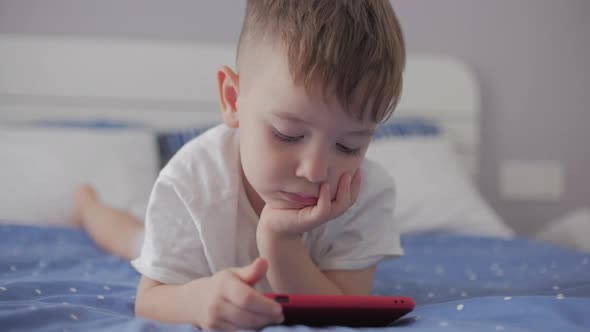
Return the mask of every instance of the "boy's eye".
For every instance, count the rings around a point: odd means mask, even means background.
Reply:
[[[350,154],[352,155],[357,154],[360,150],[361,149],[350,148],[344,145],[338,143],[337,146],[340,151],[346,154]]]
[[[272,128],[272,131],[273,135],[282,141],[290,143],[293,143],[298,141],[304,137],[302,136],[292,136],[286,135],[280,132],[275,128]]]

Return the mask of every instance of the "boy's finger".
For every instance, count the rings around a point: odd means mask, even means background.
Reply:
[[[249,285],[253,286],[254,285],[265,276],[268,268],[268,264],[266,260],[259,257],[250,264],[241,268],[237,268],[232,270],[240,279]]]
[[[361,168],[358,168],[354,174],[351,184],[351,205],[355,203],[357,199],[360,192],[360,188],[362,179],[362,173]]]
[[[238,278],[227,280],[226,285],[223,289],[223,297],[230,302],[241,308],[258,314],[262,314],[268,316],[273,316],[283,312],[280,304],[270,299],[259,293],[254,289],[246,284]]]
[[[241,329],[256,329],[268,325],[282,323],[283,318],[282,314],[266,315],[256,313],[239,307],[232,303],[228,302],[223,307],[222,317],[232,325],[240,328]]]
[[[323,183],[320,188],[320,192],[316,206],[311,210],[311,218],[315,221],[322,220],[326,218],[330,212],[331,208],[331,201],[330,188],[328,183]]]
[[[205,329],[209,330],[228,331],[239,331],[240,329],[239,327],[228,321],[221,321],[215,323],[214,326],[210,327],[206,327]]]
[[[349,173],[346,173],[341,176],[339,183],[338,190],[335,201],[333,202],[332,211],[332,217],[337,216],[344,212],[351,204],[351,184],[352,178]]]

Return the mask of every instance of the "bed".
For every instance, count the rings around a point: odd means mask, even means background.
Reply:
[[[134,317],[133,304],[139,275],[124,261],[100,251],[82,231],[67,225],[72,190],[79,181],[90,181],[111,204],[133,211],[139,218],[144,213],[148,192],[162,162],[163,151],[172,152],[187,139],[220,120],[216,103],[215,70],[219,64],[233,64],[234,48],[224,45],[102,40],[32,36],[0,35],[0,161],[3,167],[0,184],[0,329],[59,331],[93,330],[144,331],[195,330],[189,325],[169,325]],[[450,331],[588,331],[590,327],[590,258],[588,254],[514,236],[510,229],[487,204],[474,184],[478,169],[479,91],[476,78],[463,63],[443,56],[410,55],[405,75],[404,95],[392,122],[383,126],[368,155],[388,168],[398,183],[396,217],[401,227],[405,257],[379,264],[373,291],[377,295],[406,295],[416,299],[416,310],[383,330]],[[315,328],[274,326],[265,330],[311,330]]]

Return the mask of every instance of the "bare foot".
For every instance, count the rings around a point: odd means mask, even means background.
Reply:
[[[74,195],[74,210],[72,220],[73,225],[77,227],[83,226],[84,220],[84,212],[88,207],[93,205],[98,202],[98,196],[96,192],[93,187],[87,184],[84,184],[78,188]]]

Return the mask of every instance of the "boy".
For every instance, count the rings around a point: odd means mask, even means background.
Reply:
[[[218,72],[218,84],[224,124],[207,131],[181,148],[161,172],[154,186],[146,216],[144,243],[140,256],[131,263],[142,275],[136,298],[136,315],[172,323],[191,323],[201,328],[221,330],[252,329],[282,322],[280,305],[263,296],[263,292],[365,295],[370,293],[376,264],[383,259],[403,254],[393,219],[394,186],[386,171],[363,158],[376,125],[390,116],[400,95],[405,54],[401,30],[388,0],[313,0],[294,1],[251,0],[247,2],[246,15],[239,42],[236,72],[224,65]]]

